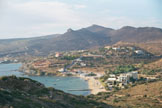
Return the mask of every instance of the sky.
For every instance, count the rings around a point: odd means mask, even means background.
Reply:
[[[23,38],[39,36],[47,35],[51,34],[64,33],[69,27],[75,30],[82,28],[95,24],[111,28],[118,29],[124,26],[145,27],[145,26],[150,27],[157,27],[162,28],[162,0],[0,0],[0,39],[17,38]]]

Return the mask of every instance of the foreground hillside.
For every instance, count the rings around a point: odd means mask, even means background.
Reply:
[[[4,77],[0,78],[0,108],[112,108],[112,107],[107,105],[107,104],[100,103],[92,100],[88,100],[88,99],[82,96],[76,96],[62,92],[53,88],[45,88],[41,83],[34,81],[30,79],[24,78],[18,78],[14,76],[10,76],[12,77]]]
[[[131,87],[130,87],[126,89],[116,91],[112,93],[99,93],[98,95],[94,96],[89,96],[89,98],[93,98],[94,99],[99,100],[108,104],[113,105],[117,107],[124,108],[162,108],[162,81],[156,81],[158,82],[153,82],[149,83],[141,84]]]
[[[93,25],[89,27],[76,30],[69,29],[68,31],[63,34],[59,34],[34,38],[20,39],[14,39],[0,40],[0,56],[4,56],[9,55],[13,56],[22,55],[46,55],[52,52],[63,51],[80,50],[93,48],[100,47],[107,45],[111,45],[116,43],[120,41],[127,42],[141,43],[150,42],[154,41],[154,42],[162,40],[162,29],[158,28],[150,27],[141,27],[137,28],[128,26],[116,30],[96,25]]]

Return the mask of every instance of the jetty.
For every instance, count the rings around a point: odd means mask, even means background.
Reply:
[[[67,91],[91,91],[91,89],[70,89]]]

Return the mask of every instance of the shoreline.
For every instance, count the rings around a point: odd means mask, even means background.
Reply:
[[[77,75],[75,76],[76,75],[72,76],[66,76],[60,75],[57,77],[76,77],[80,78],[84,80],[88,83],[88,89],[90,90],[90,94],[88,95],[92,94],[96,94],[100,92],[106,92],[106,90],[99,80],[94,78],[95,77],[82,77]],[[44,76],[58,76],[56,75],[41,75]],[[30,75],[28,74],[30,76],[42,76],[40,75]],[[21,72],[24,73],[26,76],[27,74],[27,73]]]
[[[85,82],[86,80],[88,84],[88,88],[92,91],[90,91],[90,94],[98,94],[100,92],[106,92],[106,90],[100,82],[100,81],[96,79],[93,77],[79,77],[85,80]]]
[[[106,90],[99,80],[94,78],[93,76],[86,77],[77,75],[73,75],[70,77],[76,77],[80,78],[84,80],[88,83],[88,89],[90,90],[90,94],[96,94],[100,92],[106,92]],[[30,76],[58,76],[56,74],[54,75],[51,74],[47,75],[31,75],[27,74]],[[68,77],[70,76],[58,75],[60,77]],[[24,72],[23,72],[21,73],[28,74]]]

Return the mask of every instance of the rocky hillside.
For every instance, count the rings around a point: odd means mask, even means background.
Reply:
[[[65,93],[61,91],[57,90],[53,88],[45,88],[43,84],[40,83],[27,78],[18,78],[14,76],[10,76],[12,77],[1,77],[0,80],[0,108],[112,108],[112,107],[106,104],[100,103],[96,101],[90,100],[85,97],[81,96],[77,96]]]
[[[138,43],[162,41],[162,29],[158,28],[150,27],[141,27],[137,28],[128,26],[123,27],[120,29],[116,30],[96,25],[92,25],[92,26],[85,28],[77,30],[68,29],[66,33],[62,34],[53,35],[40,37],[34,38],[20,39],[16,39],[0,40],[0,56],[11,55],[20,55],[24,54],[37,55],[46,55],[52,52],[61,51],[79,50],[86,49],[108,45],[111,45],[116,43],[120,41],[127,42],[133,42]]]
[[[127,26],[125,27],[124,27],[118,30],[111,32],[110,37],[111,37],[111,41],[114,43],[119,41],[130,42],[134,42],[138,43],[145,42],[155,41],[162,40],[162,29],[151,27],[140,27],[138,28]]]
[[[128,42],[118,42],[115,44],[113,45],[122,46],[135,46],[145,50],[148,52],[152,53],[153,55],[160,56],[162,55],[162,40],[159,39],[159,41],[146,42],[142,43]]]

